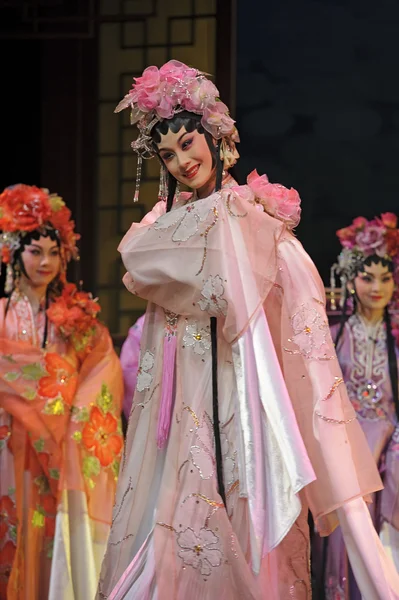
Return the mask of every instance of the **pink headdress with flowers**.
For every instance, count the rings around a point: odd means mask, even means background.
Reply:
[[[363,217],[358,217],[354,219],[352,225],[337,231],[337,235],[343,247],[343,249],[338,258],[338,262],[335,269],[337,273],[348,281],[354,278],[365,259],[370,256],[375,255],[388,260],[392,260],[394,267],[394,273],[399,274],[399,230],[397,227],[397,216],[392,213],[384,213],[370,221]]]
[[[188,111],[202,116],[201,121],[202,127],[217,140],[221,140],[220,148],[221,158],[226,169],[234,165],[239,157],[235,144],[239,139],[234,120],[230,117],[228,108],[219,98],[219,92],[215,85],[200,71],[175,60],[170,60],[159,69],[155,66],[151,66],[145,69],[141,77],[134,78],[134,82],[131,89],[115,109],[116,113],[130,106],[131,112],[131,125],[137,124],[139,131],[138,137],[131,145],[133,149],[138,155],[138,167],[136,180],[139,186],[141,171],[141,160],[152,158],[155,154],[155,150],[151,136],[151,130],[161,120],[170,119],[176,114],[183,111]],[[138,187],[137,185],[134,201],[138,201]]]
[[[356,217],[350,226],[337,231],[337,235],[343,248],[336,263],[331,270],[331,288],[335,288],[335,275],[339,276],[342,287],[346,286],[347,282],[353,280],[367,258],[374,255],[393,262],[393,275],[395,283],[395,289],[391,304],[391,312],[395,322],[393,332],[399,340],[399,320],[396,327],[396,322],[399,318],[399,240],[398,217],[392,213],[384,213],[370,221],[363,217]]]

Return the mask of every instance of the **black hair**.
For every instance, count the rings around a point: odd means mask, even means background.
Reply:
[[[385,307],[384,314],[384,320],[386,328],[386,339],[389,373],[391,382],[393,399],[397,418],[399,421],[399,401],[398,378],[398,369],[395,342],[392,332],[390,313],[387,306]],[[393,273],[393,263],[391,259],[382,257],[375,254],[368,257],[362,262],[357,271],[355,276],[359,273],[362,267],[376,265],[380,264],[384,267],[388,268],[389,272]],[[338,344],[343,332],[346,322],[350,315],[347,313],[349,294],[348,290],[345,286],[344,295],[344,299],[340,325],[335,340],[335,345],[337,351],[338,349]],[[352,296],[354,305],[353,308],[353,314],[357,311],[358,305],[358,301],[355,284],[354,286],[355,293]]]
[[[212,158],[212,168],[216,167],[216,191],[221,189],[223,169],[223,163],[220,157],[220,144],[219,140],[215,145],[214,139],[210,133],[204,129],[201,123],[201,116],[187,111],[181,111],[173,116],[171,119],[165,119],[158,122],[152,129],[151,134],[155,150],[161,162],[164,163],[159,156],[158,145],[161,140],[161,135],[165,135],[169,130],[177,134],[183,126],[189,133],[195,131],[205,136]],[[177,181],[174,176],[167,171],[168,196],[167,199],[167,211],[168,213],[171,209],[176,191]]]
[[[38,241],[42,237],[48,237],[57,244],[58,248],[62,247],[58,231],[53,228],[46,227],[42,229],[38,229],[21,236],[21,243],[19,248],[15,251],[11,267],[13,270],[14,282],[18,268],[28,279],[28,277],[22,257],[25,247],[29,245],[34,241]],[[47,309],[49,308],[50,296],[57,296],[61,293],[63,286],[58,277],[50,283],[46,290],[45,301],[45,323],[42,344],[42,348],[45,348],[47,342],[48,332],[48,326]],[[5,315],[6,317],[9,307],[12,293],[15,288],[10,293],[7,304],[6,303]]]

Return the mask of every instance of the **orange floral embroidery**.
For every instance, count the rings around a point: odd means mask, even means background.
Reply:
[[[56,353],[47,353],[45,356],[45,368],[49,375],[41,378],[39,382],[38,393],[42,396],[49,398],[55,398],[59,395],[69,405],[71,405],[76,391],[77,383],[77,374],[75,368],[66,360]]]
[[[99,460],[101,465],[105,467],[110,465],[121,452],[123,444],[122,436],[118,432],[118,420],[110,413],[103,414],[96,406],[91,410],[90,420],[83,429],[82,436],[83,442],[87,449],[93,450],[95,455]]]
[[[0,539],[4,538],[10,526],[13,526],[17,524],[17,518],[15,505],[9,496],[2,496],[0,499]]]

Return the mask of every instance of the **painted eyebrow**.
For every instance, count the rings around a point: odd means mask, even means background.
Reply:
[[[165,147],[158,147],[159,152],[167,150],[172,152],[173,150],[169,148]],[[180,142],[184,136],[189,134],[193,132],[184,132],[178,139],[178,143],[180,143]]]
[[[41,250],[43,249],[40,245],[33,243],[32,243],[28,245],[30,246]],[[58,246],[55,242],[54,245],[49,248],[50,250],[54,249],[59,247]]]

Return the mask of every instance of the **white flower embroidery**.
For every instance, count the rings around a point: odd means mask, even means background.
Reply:
[[[140,366],[138,370],[136,387],[137,391],[141,392],[145,390],[145,389],[149,389],[153,380],[153,375],[148,371],[151,371],[155,363],[154,354],[147,350],[141,359]]]
[[[211,347],[211,343],[209,327],[203,328],[199,328],[198,322],[194,321],[196,322],[186,324],[186,333],[183,338],[183,342],[186,347],[191,347],[196,354],[200,355],[204,355]]]
[[[199,570],[203,576],[209,576],[212,571],[212,567],[217,567],[221,565],[222,557],[222,553],[219,549],[214,547],[218,544],[219,538],[210,530],[202,527],[197,534],[189,527],[177,534],[177,543],[181,549],[178,554],[185,564]]]
[[[227,313],[227,308],[228,304],[226,300],[222,298],[224,291],[224,287],[222,279],[219,275],[215,276],[209,276],[204,285],[201,291],[202,298],[198,303],[201,309],[202,310],[213,316],[218,316],[221,314],[225,316]]]
[[[304,305],[292,316],[292,325],[294,333],[292,340],[300,349],[303,354],[310,355],[313,350],[319,350],[326,342],[326,337],[328,332],[328,328],[327,324],[317,310]]]
[[[177,242],[185,242],[198,232],[199,224],[205,221],[215,207],[207,202],[196,201],[188,204],[183,207],[171,211],[158,218],[154,225],[154,229],[159,230],[165,230],[177,224],[176,228],[172,235],[172,241]]]

